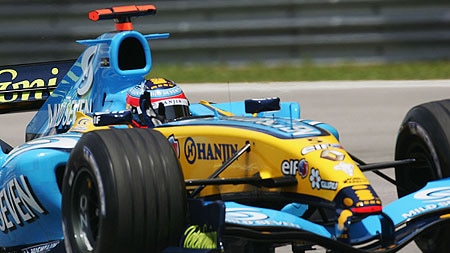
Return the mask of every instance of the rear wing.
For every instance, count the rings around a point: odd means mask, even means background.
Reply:
[[[5,66],[0,67],[0,114],[16,112],[20,112],[39,109],[69,70],[76,60],[66,60],[64,61],[58,61],[37,63]]]

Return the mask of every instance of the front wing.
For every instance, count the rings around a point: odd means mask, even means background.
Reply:
[[[237,238],[254,243],[262,242],[266,245],[270,244],[275,246],[291,244],[296,245],[319,245],[325,248],[346,252],[396,252],[405,246],[418,235],[435,226],[450,221],[450,179],[443,179],[428,183],[423,189],[402,198],[384,207],[383,212],[379,214],[369,216],[352,224],[350,228],[350,236],[347,240],[337,239],[335,225],[317,224],[290,213],[282,211],[239,204],[235,202],[230,202],[194,200],[190,200],[191,223],[197,224],[208,227],[218,232],[219,242],[231,238]],[[169,248],[164,252],[184,252],[182,248]]]

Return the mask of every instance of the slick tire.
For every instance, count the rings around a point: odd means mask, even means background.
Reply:
[[[186,193],[182,171],[172,147],[163,135],[155,130],[147,129],[113,129],[85,133],[72,151],[67,166],[63,182],[62,206],[63,228],[66,250],[73,253],[86,252],[104,253],[127,252],[158,252],[169,246],[178,246],[182,234],[185,227],[187,207]]]
[[[397,138],[395,152],[395,160],[413,158],[417,160],[416,166],[400,166],[395,169],[398,196],[401,197],[418,190],[425,186],[427,182],[442,178],[450,177],[450,100],[443,100],[430,102],[413,107],[406,115],[401,125]],[[438,228],[429,230],[418,237],[415,241],[419,248],[424,252],[450,252],[450,225],[446,224]]]

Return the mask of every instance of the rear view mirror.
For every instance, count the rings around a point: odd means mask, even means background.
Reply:
[[[274,98],[254,99],[245,100],[245,112],[248,113],[257,113],[267,111],[273,111],[280,110],[280,98],[278,97],[274,97]]]

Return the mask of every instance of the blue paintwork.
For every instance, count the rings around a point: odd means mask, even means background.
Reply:
[[[225,216],[225,223],[232,224],[248,227],[283,227],[293,229],[304,230],[309,231],[323,237],[330,238],[330,240],[333,236],[325,227],[314,223],[302,218],[286,212],[283,212],[271,209],[248,206],[232,202],[225,202],[226,211]]]
[[[57,88],[34,117],[27,127],[27,134],[31,134],[37,137],[67,131],[71,124],[75,118],[75,112],[74,107],[87,113],[109,111],[119,111],[125,109],[125,103],[126,91],[130,88],[142,82],[144,76],[150,72],[152,65],[152,61],[149,44],[147,43],[147,39],[156,39],[167,38],[169,34],[158,34],[144,35],[135,31],[106,33],[96,39],[79,41],[80,43],[89,46],[79,58],[59,84]],[[135,39],[142,44],[146,62],[145,66],[139,69],[123,70],[119,68],[117,58],[119,54],[120,43],[129,38]],[[109,67],[102,67],[103,59],[109,59]]]
[[[294,138],[305,137],[309,135],[321,135],[325,134],[318,129],[324,130],[335,136],[338,141],[339,139],[339,134],[335,127],[328,124],[311,120],[301,119],[300,114],[300,104],[296,102],[280,102],[280,110],[274,111],[269,111],[258,113],[255,117],[251,114],[245,112],[245,105],[244,101],[234,101],[236,102],[219,103],[211,104],[211,106],[206,106],[200,103],[192,104],[190,106],[190,111],[193,116],[211,115],[221,116],[222,115],[214,110],[216,108],[227,112],[231,112],[236,118],[230,118],[231,121],[227,124],[234,125],[238,125],[244,128],[246,127],[263,132],[269,132],[280,138]],[[293,126],[298,127],[304,127],[304,130],[310,129],[312,131],[308,134],[303,134],[299,136],[291,133],[296,131],[294,131]],[[274,131],[276,124],[278,128],[288,129],[292,130],[290,135],[288,131]],[[206,122],[197,121],[193,124],[215,124]],[[258,125],[256,122],[262,123],[264,121],[269,126],[266,128],[261,124]],[[242,117],[246,117],[244,121]],[[241,120],[238,119],[241,115]],[[186,124],[185,122],[180,124]],[[272,120],[273,122],[268,123]],[[223,122],[218,123],[222,124]]]
[[[0,246],[10,247],[62,240],[63,236],[61,229],[61,194],[56,179],[55,170],[60,167],[64,167],[73,148],[81,135],[66,132],[74,122],[76,109],[87,113],[124,110],[126,91],[142,81],[145,75],[152,69],[152,59],[148,40],[166,38],[169,34],[159,34],[143,35],[134,31],[106,33],[96,39],[79,41],[86,49],[59,84],[57,88],[37,113],[27,127],[27,133],[35,138],[7,154],[0,152],[0,232]],[[339,135],[335,128],[324,123],[300,119],[300,104],[282,102],[280,111],[264,112],[253,115],[245,113],[244,102],[231,102],[227,103],[212,104],[215,108],[232,113],[239,117],[226,117],[219,111],[200,104],[191,104],[190,109],[193,116],[213,115],[209,117],[201,117],[167,123],[160,127],[176,125],[227,125],[267,133],[282,139],[296,138],[332,134],[338,139]],[[227,201],[225,223],[251,228],[274,227],[283,227],[300,231],[306,231],[324,238],[335,240],[335,226],[326,227],[301,218],[302,211],[296,214],[290,207],[283,211],[247,206]],[[383,212],[398,226],[415,219],[420,219],[429,213],[450,213],[450,179],[430,183],[419,192],[407,196],[385,207]],[[146,64],[140,69],[122,70],[118,64],[118,53],[121,42],[129,38],[133,38],[142,44]],[[373,215],[350,226],[351,243],[357,243],[376,236],[381,232],[380,215]]]
[[[409,221],[409,227],[408,229],[409,233],[398,234],[396,238],[398,242],[402,242],[409,237],[414,235],[416,231],[425,228],[426,225],[432,225],[431,222],[447,219],[449,217],[439,215],[445,215],[450,214],[450,179],[444,179],[428,183],[425,187],[414,193],[399,199],[384,207],[383,213],[392,220],[395,227],[400,227]],[[285,227],[300,231],[307,231],[314,234],[334,241],[334,227],[329,227],[318,225],[300,217],[288,207],[280,211],[264,208],[247,206],[232,202],[225,202],[226,210],[226,215],[225,222],[228,224],[251,228],[258,230],[270,227]],[[354,223],[350,228],[351,242],[353,244],[361,243],[367,240],[377,238],[382,232],[381,219],[381,215],[372,215],[359,222]],[[432,219],[426,218],[431,214]],[[426,223],[430,220],[430,224]]]
[[[418,191],[411,194],[407,195],[400,199],[391,203],[384,208],[384,210],[392,219],[397,226],[411,219],[419,217],[424,214],[431,212],[445,210],[450,214],[450,178],[429,182],[425,187]]]
[[[267,118],[237,117],[209,117],[211,118],[185,120],[167,123],[167,126],[179,125],[186,126],[192,125],[217,126],[226,126],[251,130],[268,134],[281,139],[302,138],[307,137],[324,135],[329,134],[318,128],[303,122],[300,120],[294,120],[283,118],[275,118],[277,119]]]
[[[61,228],[61,194],[55,176],[55,168],[66,165],[71,150],[81,135],[68,133],[54,136],[43,137],[24,144],[11,151],[2,161],[0,173],[0,198],[2,202],[0,206],[0,244],[4,247],[32,244],[63,239]]]
[[[149,44],[147,40],[167,38],[169,34],[159,34],[143,35],[134,31],[106,33],[96,39],[80,41],[80,43],[88,46],[60,82],[54,91],[34,117],[27,127],[27,136],[32,136],[32,140],[16,148],[7,154],[0,151],[0,232],[0,247],[8,247],[58,241],[63,239],[61,224],[61,193],[57,183],[55,171],[58,167],[64,168],[71,151],[81,135],[66,132],[75,121],[75,111],[80,110],[87,113],[124,110],[126,91],[142,81],[147,73],[151,70],[152,62]],[[145,56],[145,65],[140,69],[122,70],[118,64],[117,57],[121,41],[129,38],[137,40],[142,45]],[[109,62],[103,62],[108,57]]]

